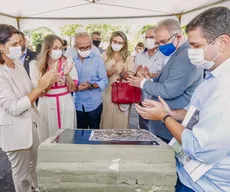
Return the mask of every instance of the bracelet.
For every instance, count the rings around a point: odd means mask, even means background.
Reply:
[[[165,120],[166,122],[167,118],[172,117],[172,116],[168,114],[164,116],[161,121],[164,125],[165,124]]]

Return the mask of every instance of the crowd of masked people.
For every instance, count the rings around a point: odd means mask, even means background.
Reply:
[[[6,153],[11,163],[14,183],[16,192],[38,192],[37,174],[36,176],[37,154],[39,143],[46,139],[60,128],[103,129],[129,129],[130,105],[126,104],[117,104],[112,101],[112,83],[119,81],[125,81],[130,85],[141,89],[142,95],[142,102],[134,105],[139,115],[139,128],[148,130],[167,143],[174,137],[182,146],[186,154],[196,161],[212,166],[204,172],[194,181],[185,170],[182,162],[177,161],[177,168],[178,180],[174,190],[178,192],[230,192],[230,124],[228,120],[230,111],[230,9],[223,7],[216,7],[205,11],[190,21],[186,27],[187,38],[183,34],[179,22],[173,19],[168,19],[158,22],[155,27],[150,28],[146,31],[143,43],[137,43],[135,58],[131,57],[128,50],[128,41],[126,35],[120,31],[113,32],[110,39],[108,48],[104,51],[99,48],[101,37],[101,33],[95,32],[90,35],[83,29],[76,31],[74,47],[70,47],[59,37],[55,35],[46,36],[39,51],[38,55],[26,47],[26,40],[23,33],[19,31],[12,26],[4,24],[0,24],[0,146]],[[181,124],[191,107],[198,109],[199,113],[198,123],[190,129]],[[204,69],[206,74],[204,79]]]

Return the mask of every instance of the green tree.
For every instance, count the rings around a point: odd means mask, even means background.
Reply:
[[[72,44],[71,40],[71,36],[72,38],[75,34],[76,33],[76,29],[83,26],[84,25],[76,24],[68,24],[66,25],[60,26],[59,28],[61,32],[62,37],[63,36],[68,36],[69,38],[70,45]]]
[[[32,31],[30,34],[31,34],[32,43],[35,47],[38,44],[42,44],[43,41],[46,35],[47,36],[49,34],[53,34],[53,31],[48,28],[44,27],[41,27],[33,30]]]
[[[61,32],[61,35],[66,36],[67,36],[71,37],[75,35],[76,31],[76,29],[83,26],[84,25],[76,24],[66,24],[68,25],[60,26],[59,28]]]
[[[145,25],[137,31],[136,38],[138,41],[142,41],[143,39],[142,38],[144,34],[147,30],[148,29],[155,26],[152,24],[153,25],[149,24],[147,25]]]
[[[131,34],[130,33],[130,30],[131,26],[129,25],[119,25],[103,24],[90,24],[86,25],[86,28],[87,32],[91,34],[92,32],[97,31],[101,32],[102,42],[109,42],[109,40],[111,36],[114,31],[122,31],[127,35]]]
[[[187,36],[185,29],[186,29],[186,26],[184,26],[183,25],[182,30],[183,35]]]

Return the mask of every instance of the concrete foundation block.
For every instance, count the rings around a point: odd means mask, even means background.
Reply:
[[[169,146],[160,140],[158,140],[160,145],[153,146],[137,145],[86,145],[62,144],[52,143],[55,137],[60,134],[63,130],[59,130],[54,136],[50,138],[40,145],[38,161],[38,172],[39,184],[41,191],[48,192],[110,192],[173,192],[176,181],[176,172],[174,152]]]

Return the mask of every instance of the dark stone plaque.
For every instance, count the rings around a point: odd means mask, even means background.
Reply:
[[[136,129],[136,130],[132,129],[122,130],[102,130],[104,129],[99,130],[79,129],[72,130],[70,129],[66,129],[59,135],[58,135],[52,143],[69,144],[92,144],[96,145],[105,144],[128,145],[159,145],[159,144],[156,139],[156,137],[149,132],[145,130]]]

